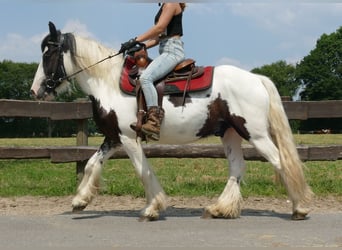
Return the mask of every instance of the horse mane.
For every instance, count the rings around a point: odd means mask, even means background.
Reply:
[[[85,69],[85,71],[90,75],[97,78],[107,80],[107,82],[119,82],[115,80],[120,77],[122,64],[123,64],[123,57],[120,55],[104,61],[97,65],[88,69],[86,69],[88,67],[111,55],[115,54],[117,52],[115,50],[108,48],[96,41],[88,38],[86,38],[69,33],[65,34],[65,41],[68,45],[73,62],[81,69]]]

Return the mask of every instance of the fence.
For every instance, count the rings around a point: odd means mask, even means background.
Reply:
[[[72,147],[50,147],[46,146],[38,147],[0,147],[0,159],[50,159],[55,163],[76,162],[76,171],[79,179],[83,171],[86,162],[98,148],[88,146],[88,136],[87,119],[92,118],[92,110],[91,103],[87,101],[81,102],[40,102],[32,101],[0,100],[0,117],[34,117],[49,118],[52,120],[75,120],[78,125],[76,140],[76,146]],[[222,145],[202,144],[176,145],[145,145],[145,152],[147,157],[170,158],[195,158],[199,157],[206,158],[225,158]],[[284,101],[283,104],[289,119],[305,120],[311,118],[342,118],[342,100],[336,101],[321,101],[299,102]],[[327,146],[297,146],[302,161],[315,160],[335,160],[342,159],[342,145],[329,145]],[[253,147],[244,144],[243,149],[244,155],[246,160],[264,160]],[[127,158],[126,154],[121,148],[111,157],[114,159],[123,158]]]

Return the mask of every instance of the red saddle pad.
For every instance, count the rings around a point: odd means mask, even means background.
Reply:
[[[204,67],[204,73],[200,77],[191,79],[187,88],[187,92],[193,92],[205,90],[211,87],[212,83],[213,73],[214,67],[210,66],[206,66],[208,67]],[[129,73],[135,64],[133,60],[128,57],[125,62],[121,73],[120,82],[120,88],[124,93],[132,95],[136,95],[135,89],[135,85],[132,84],[129,79]],[[179,81],[167,82],[165,84],[164,95],[183,93],[185,89],[187,80],[181,80]]]

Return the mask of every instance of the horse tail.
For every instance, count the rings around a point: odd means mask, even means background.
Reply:
[[[307,184],[305,178],[303,169],[304,165],[300,159],[292,133],[287,116],[284,110],[280,96],[273,82],[268,78],[264,76],[260,76],[262,82],[268,93],[270,102],[268,117],[269,127],[272,140],[278,149],[279,153],[281,169],[278,174],[280,174],[281,180],[286,187],[289,195],[292,200],[295,201],[309,202],[313,194],[310,187]]]

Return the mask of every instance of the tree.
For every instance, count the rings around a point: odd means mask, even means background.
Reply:
[[[0,62],[0,98],[8,99],[12,99],[25,100],[30,99],[30,90],[31,84],[33,80],[35,72],[39,64],[33,63],[28,64],[26,63],[16,63],[9,61],[4,60],[3,62]]]
[[[297,78],[306,88],[301,94],[302,100],[339,100],[342,96],[342,25],[336,32],[329,34],[331,35],[323,34],[317,41],[316,46],[297,66]],[[317,130],[327,128],[337,132],[341,131],[342,123],[342,118],[332,118],[328,119],[311,119],[301,122],[301,130]]]
[[[39,64],[33,63],[29,64],[25,63],[15,63],[11,61],[5,60],[0,63],[0,99],[10,99],[25,100],[30,99],[30,89],[32,81],[34,77],[35,72]],[[0,117],[0,137],[6,137],[23,136],[32,135],[33,131],[40,133],[45,126],[39,119],[23,118],[18,117],[12,118]]]
[[[305,85],[305,90],[301,93],[302,100],[336,100],[341,99],[342,95],[342,25],[337,31],[329,35],[323,34],[318,40],[316,44],[316,48],[312,50],[308,56],[304,57],[302,61],[297,66],[297,80]]]
[[[288,64],[284,61],[278,61],[269,65],[265,65],[260,68],[256,68],[251,71],[254,73],[261,74],[269,77],[275,84],[277,88],[280,95],[283,96],[293,96],[293,95],[299,84],[299,83],[296,79],[296,74],[295,76],[296,69],[294,65]]]

